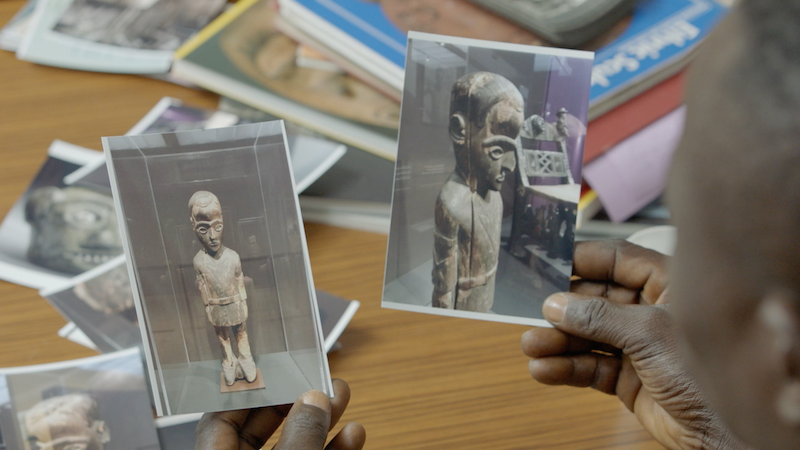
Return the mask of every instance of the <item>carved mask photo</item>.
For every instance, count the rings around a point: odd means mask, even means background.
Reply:
[[[25,215],[27,221],[32,227],[32,236],[27,258],[32,262],[57,271],[78,274],[95,267],[122,253],[116,215],[111,197],[84,188],[70,187],[61,189],[54,187],[43,187],[34,191],[26,204]]]

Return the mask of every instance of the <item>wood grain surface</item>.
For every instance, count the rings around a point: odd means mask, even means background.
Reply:
[[[661,449],[616,398],[587,389],[547,387],[530,380],[519,342],[525,327],[380,309],[386,236],[311,224],[305,224],[316,287],[340,296],[361,300],[362,306],[341,338],[343,348],[329,357],[333,376],[347,380],[352,388],[352,401],[342,421],[358,421],[367,428],[369,449],[507,449],[530,448],[553,449]],[[163,96],[173,96],[193,106],[215,107],[216,95],[138,76],[91,73],[40,66],[17,60],[12,53],[0,52],[0,214],[6,214],[45,160],[47,148],[54,138],[100,150],[100,136],[122,135]],[[0,366],[28,365],[89,356],[94,352],[55,335],[65,322],[34,290],[0,281]],[[20,0],[0,1],[0,23],[6,23],[24,2]]]

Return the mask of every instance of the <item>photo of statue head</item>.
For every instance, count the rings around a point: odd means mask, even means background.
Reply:
[[[32,234],[27,256],[31,262],[53,270],[73,274],[78,274],[95,267],[122,253],[122,248],[113,201],[111,197],[88,189],[77,187],[60,188],[46,185],[33,191],[27,201],[25,208],[25,218],[32,228]]]
[[[193,258],[197,286],[200,292],[208,320],[213,326],[223,352],[222,367],[222,374],[226,385],[231,386],[239,379],[245,379],[249,384],[256,380],[257,370],[251,351],[247,332],[246,321],[248,316],[247,297],[239,254],[223,245],[223,219],[221,205],[216,195],[207,191],[197,191],[191,197],[188,203],[191,223],[197,238],[203,247]],[[233,350],[233,344],[238,348],[238,358]]]
[[[106,424],[97,414],[97,404],[92,398],[85,394],[67,394],[46,399],[39,402],[23,413],[25,430],[34,441],[37,449],[44,450],[102,450],[111,438],[111,433]]]
[[[454,83],[451,95],[449,133],[456,159],[454,171],[444,184],[435,205],[433,292],[432,305],[436,307],[481,312],[489,311],[493,303],[495,279],[499,251],[503,204],[499,191],[506,177],[516,166],[516,152],[519,145],[518,137],[524,120],[522,95],[510,81],[499,75],[487,72],[478,72],[464,75]]]

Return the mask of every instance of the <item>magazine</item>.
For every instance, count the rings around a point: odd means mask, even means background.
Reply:
[[[172,73],[205,88],[323,134],[333,139],[392,160],[396,152],[396,134],[399,121],[399,106],[397,102],[352,76],[326,70],[297,66],[296,61],[298,44],[274,29],[271,22],[275,14],[268,0],[245,0],[238,3],[219,18],[205,31],[182,47],[177,53]]]

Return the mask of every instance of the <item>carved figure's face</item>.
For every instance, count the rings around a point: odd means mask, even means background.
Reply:
[[[490,190],[499,191],[507,174],[515,169],[516,163],[517,138],[524,120],[522,104],[517,96],[510,95],[494,105],[487,114],[484,124],[479,128],[473,123],[470,127],[469,150],[471,157],[471,176],[475,177],[476,183],[476,190],[480,193],[484,193]]]
[[[222,212],[216,203],[211,203],[206,206],[197,206],[192,211],[192,220],[196,236],[211,256],[216,254],[222,246],[223,228]]]
[[[61,189],[54,187],[42,187],[32,193],[26,206],[26,219],[32,226],[32,237],[27,256],[32,262],[54,270],[76,274],[86,271],[122,253],[121,241],[119,235],[117,219],[111,197],[84,188],[70,187]]]

